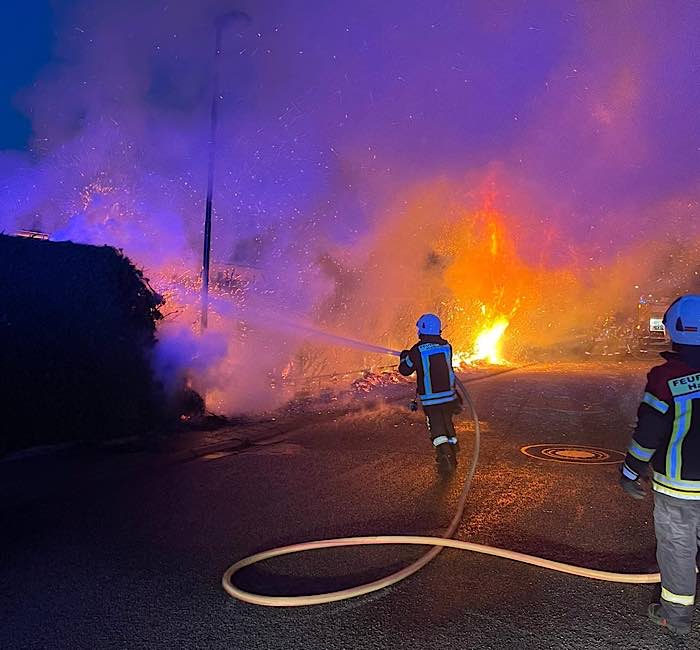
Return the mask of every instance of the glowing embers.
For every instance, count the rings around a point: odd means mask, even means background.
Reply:
[[[521,447],[520,451],[527,456],[540,460],[568,463],[589,464],[617,464],[624,460],[625,455],[618,451],[602,448],[579,445],[538,444]]]

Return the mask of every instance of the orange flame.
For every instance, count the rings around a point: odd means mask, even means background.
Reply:
[[[500,364],[505,363],[501,355],[501,348],[503,336],[509,325],[509,321],[504,317],[498,319],[491,326],[487,327],[480,332],[475,341],[472,357],[472,361],[485,360],[493,364]]]
[[[501,349],[505,332],[509,325],[509,320],[505,317],[499,317],[489,325],[484,327],[475,338],[472,352],[459,352],[455,353],[454,358],[456,365],[469,365],[479,361],[486,361],[492,364],[502,364],[506,363],[502,356]]]

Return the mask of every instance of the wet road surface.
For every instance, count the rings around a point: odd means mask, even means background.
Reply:
[[[658,586],[607,584],[559,574],[503,560],[448,549],[415,577],[377,594],[314,608],[268,609],[232,601],[219,586],[221,575],[234,560],[274,546],[329,537],[371,534],[440,534],[450,521],[461,482],[440,483],[422,418],[408,411],[410,384],[393,390],[404,399],[329,417],[308,416],[307,423],[278,427],[277,436],[237,454],[224,450],[168,459],[123,454],[96,461],[69,455],[1,463],[0,648],[234,648],[257,649],[340,648],[656,649],[700,647],[699,631],[681,641],[645,621],[646,604],[658,598]],[[614,363],[536,366],[469,384],[483,427],[481,459],[458,538],[611,571],[655,572],[651,498],[639,503],[623,495],[617,485],[617,464],[564,463],[533,458],[520,452],[525,445],[591,446],[624,452],[647,367]],[[273,560],[240,573],[239,585],[262,593],[290,594],[339,589],[377,578],[418,557],[425,549],[406,547],[333,549]],[[460,420],[462,474],[468,465],[473,425]],[[564,451],[565,460],[584,455]]]

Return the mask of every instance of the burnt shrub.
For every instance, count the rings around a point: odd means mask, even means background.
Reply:
[[[161,316],[159,309],[162,300],[127,257],[113,247],[46,241],[0,235],[0,450],[73,440],[96,440],[144,433],[164,424],[164,418],[173,416],[172,409],[163,409],[162,388],[152,374],[150,358],[156,339],[156,322]]]

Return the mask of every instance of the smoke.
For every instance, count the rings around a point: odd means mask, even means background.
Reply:
[[[336,349],[275,324],[276,316],[393,348],[407,345],[418,313],[437,310],[446,319],[446,333],[467,350],[480,326],[501,314],[510,317],[511,354],[563,341],[598,317],[633,306],[641,292],[677,293],[694,286],[698,266],[700,171],[697,70],[700,12],[697,3],[561,3],[360,1],[343,5],[325,2],[123,0],[115,3],[55,0],[57,51],[37,81],[17,98],[34,124],[31,151],[0,154],[0,230],[39,227],[59,238],[118,246],[149,274],[157,289],[172,295],[173,317],[162,326],[160,371],[167,376],[187,372],[223,411],[260,407],[280,399],[269,387],[276,377],[385,363],[376,355]],[[197,316],[195,282],[200,258],[216,18],[233,10],[247,13],[251,21],[231,21],[222,32],[212,255],[217,264],[233,264],[245,277],[248,289],[215,304],[212,331],[203,339],[193,334]]]

